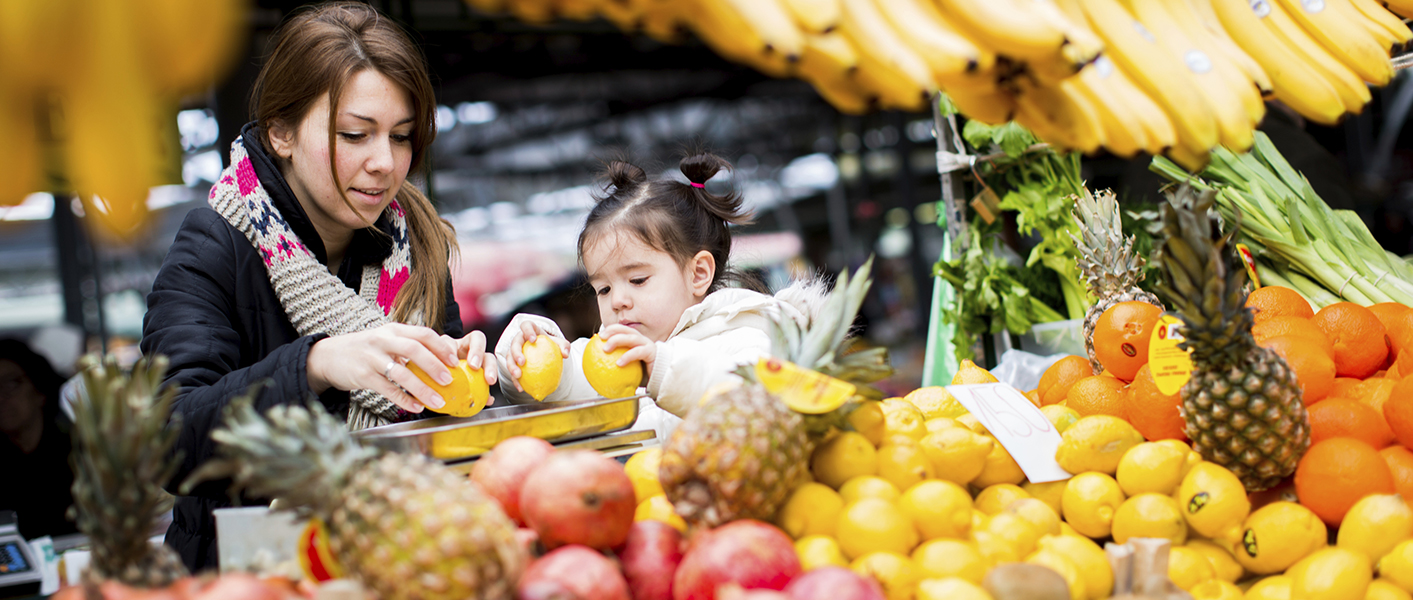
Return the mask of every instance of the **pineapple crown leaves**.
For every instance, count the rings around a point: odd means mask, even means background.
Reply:
[[[1215,192],[1211,190],[1199,191],[1186,184],[1181,184],[1175,189],[1166,190],[1169,202],[1162,206],[1162,218],[1157,227],[1161,237],[1157,257],[1165,277],[1154,289],[1183,321],[1186,340],[1181,347],[1192,349],[1194,362],[1219,367],[1240,363],[1254,344],[1250,335],[1253,319],[1251,311],[1245,307],[1244,287],[1246,275],[1229,243],[1240,231],[1240,213],[1236,215],[1227,234],[1221,234],[1218,218],[1212,209]]]
[[[301,513],[312,510],[326,517],[339,501],[339,491],[357,468],[378,456],[378,449],[364,446],[348,432],[346,425],[325,411],[319,403],[311,402],[308,406],[278,405],[268,410],[263,416],[256,410],[253,399],[262,384],[258,384],[244,395],[231,401],[226,408],[223,425],[210,434],[217,445],[217,457],[202,465],[183,484],[184,491],[204,481],[225,478],[232,478],[231,494],[234,499],[242,490],[263,498],[280,497]]]
[[[114,356],[86,355],[81,362],[83,387],[74,409],[72,466],[75,476],[72,489],[75,505],[70,509],[79,529],[93,541],[92,568],[97,575],[137,587],[163,583],[152,581],[142,566],[155,561],[149,539],[156,520],[171,507],[172,497],[163,489],[178,468],[181,452],[173,452],[179,430],[180,416],[170,414],[177,390],[174,386],[161,386],[169,362],[162,356],[143,357],[134,364],[130,374],[124,372]]]
[[[886,348],[879,347],[849,352],[853,340],[849,335],[854,320],[872,283],[870,276],[873,258],[871,257],[851,276],[847,270],[842,272],[818,313],[804,330],[791,318],[775,320],[769,332],[772,342],[772,355],[792,362],[802,367],[812,369],[859,385],[860,393],[869,397],[876,392],[864,384],[882,379],[893,373],[888,361]],[[747,381],[754,381],[754,374],[743,374]]]
[[[1123,236],[1122,219],[1116,195],[1110,190],[1103,190],[1094,195],[1085,187],[1082,195],[1075,195],[1075,207],[1073,215],[1079,229],[1077,233],[1070,234],[1080,253],[1078,264],[1091,292],[1100,296],[1104,290],[1121,291],[1134,286],[1144,279],[1143,259],[1134,252],[1135,236]]]

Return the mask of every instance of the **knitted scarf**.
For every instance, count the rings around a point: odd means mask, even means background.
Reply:
[[[208,203],[248,239],[261,255],[270,281],[288,317],[301,336],[327,332],[330,336],[366,330],[388,323],[396,295],[410,275],[410,254],[405,213],[395,199],[385,211],[392,223],[393,250],[381,265],[364,266],[359,293],[350,289],[322,264],[291,229],[260,182],[241,137],[232,143],[231,163],[211,190]],[[380,394],[366,389],[352,391],[347,425],[351,431],[400,421],[408,414]]]

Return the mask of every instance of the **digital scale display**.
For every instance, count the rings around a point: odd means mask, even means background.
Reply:
[[[19,573],[31,570],[32,566],[26,561],[25,555],[15,542],[4,542],[0,544],[0,575],[12,574]]]

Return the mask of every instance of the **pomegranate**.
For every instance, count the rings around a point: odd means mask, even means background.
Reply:
[[[493,447],[489,454],[481,458],[474,464],[470,476],[484,491],[498,501],[507,515],[518,524],[524,525],[519,506],[519,496],[521,488],[530,472],[554,452],[553,446],[542,439],[525,436],[515,436],[504,440]]]
[[[630,600],[628,586],[616,564],[599,552],[583,545],[566,545],[550,552],[530,564],[521,577],[517,587],[517,597],[521,600]]]
[[[716,600],[791,600],[789,596],[783,592],[766,589],[759,589],[747,590],[734,583],[728,583],[717,589]]]
[[[613,459],[591,450],[573,450],[554,453],[541,465],[530,473],[521,490],[519,507],[526,524],[538,532],[541,542],[547,550],[570,544],[581,544],[598,549],[609,549],[623,544],[633,523],[636,506],[634,489],[622,465]]]
[[[885,595],[875,580],[861,576],[848,568],[831,566],[814,569],[796,578],[784,589],[792,600],[885,600]]]
[[[539,538],[537,533],[532,529],[522,527],[517,529],[515,536],[517,541],[521,546],[523,552],[529,557],[536,557],[540,555],[538,547]]]
[[[746,589],[761,589],[782,590],[803,570],[790,537],[774,526],[756,520],[738,520],[722,526],[695,540],[680,563],[673,582],[673,600],[714,600],[717,588],[723,584],[734,583]]]
[[[633,522],[624,546],[618,554],[633,600],[672,600],[671,590],[674,574],[683,556],[681,534],[677,529],[660,521],[646,520]]]
[[[191,598],[195,600],[232,600],[236,599],[247,600],[282,600],[287,595],[275,587],[252,575],[241,573],[232,573],[223,575]]]

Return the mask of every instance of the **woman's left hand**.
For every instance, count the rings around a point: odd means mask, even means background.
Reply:
[[[466,361],[471,370],[481,369],[485,380],[488,385],[494,387],[497,381],[498,370],[495,355],[486,351],[487,341],[485,336],[480,330],[474,330],[459,339],[455,339],[445,335],[443,337],[454,342],[457,348],[458,358]],[[496,397],[492,396],[487,405],[494,404]]]

